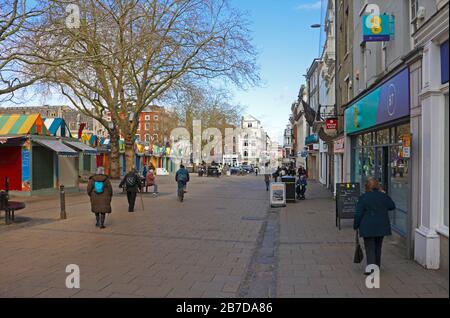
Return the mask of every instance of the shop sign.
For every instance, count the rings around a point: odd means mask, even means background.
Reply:
[[[360,195],[360,183],[336,183],[336,224],[341,230],[341,219],[354,219],[355,215],[357,203]]]
[[[276,183],[274,182],[270,184],[270,205],[273,207],[282,206],[286,206],[286,187],[285,183],[280,182]]]
[[[329,130],[336,130],[337,128],[337,119],[327,119],[326,122],[326,129]]]
[[[403,148],[410,147],[411,145],[411,136],[410,134],[406,134],[402,136],[402,144]]]
[[[305,145],[309,145],[314,144],[319,142],[319,138],[317,134],[313,134],[308,136],[305,138]]]
[[[410,115],[410,100],[409,95],[410,91],[409,78],[409,68],[405,69],[383,84],[375,89],[345,110],[345,130],[346,134],[351,134],[399,119]]]
[[[391,31],[391,16],[384,14],[382,15],[366,15],[362,16],[363,38],[363,42],[371,42],[390,41]]]
[[[31,188],[30,167],[31,160],[30,155],[30,149],[26,147],[23,147],[22,150],[22,191],[26,192],[30,192]]]
[[[409,147],[403,147],[402,152],[403,154],[403,158],[410,158],[411,154],[410,156],[411,148]]]
[[[344,153],[345,148],[344,147],[344,142],[345,138],[343,137],[334,141],[334,153]]]

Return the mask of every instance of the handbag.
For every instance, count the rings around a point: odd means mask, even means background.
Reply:
[[[357,230],[355,235],[356,243],[356,247],[354,257],[354,263],[358,264],[361,263],[364,258],[363,252],[360,244],[359,235],[359,231]]]

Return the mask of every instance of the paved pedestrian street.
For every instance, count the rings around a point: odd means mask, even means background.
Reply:
[[[143,194],[144,212],[138,196],[135,213],[128,213],[126,198],[114,184],[113,213],[106,218],[106,229],[95,228],[95,216],[91,213],[88,197],[85,193],[66,195],[67,220],[59,220],[59,197],[26,199],[28,208],[17,213],[15,225],[3,225],[3,214],[0,220],[0,297],[291,297],[449,297],[449,277],[438,271],[426,270],[405,257],[403,247],[388,239],[384,244],[380,289],[366,289],[363,264],[353,264],[354,238],[351,221],[345,221],[340,232],[335,226],[334,202],[331,193],[318,184],[311,183],[307,192],[307,200],[291,204],[284,208],[270,208],[263,177],[248,176],[242,177],[202,178],[193,176],[183,203],[176,201],[176,186],[171,177],[159,177],[159,197]],[[77,264],[80,270],[80,288],[66,289],[66,266],[70,264]]]

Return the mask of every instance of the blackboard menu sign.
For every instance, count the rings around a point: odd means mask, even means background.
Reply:
[[[336,224],[341,230],[340,221],[342,219],[352,219],[355,217],[356,207],[360,193],[360,183],[338,183],[336,186]]]

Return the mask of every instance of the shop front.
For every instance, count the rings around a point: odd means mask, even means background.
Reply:
[[[5,188],[5,179],[8,178],[9,188],[13,193],[21,195],[47,194],[58,190],[59,184],[64,184],[69,191],[78,191],[78,175],[75,163],[78,153],[62,143],[61,137],[51,136],[39,114],[31,115],[0,115],[0,188]]]
[[[346,137],[342,136],[334,140],[333,149],[334,155],[333,159],[334,163],[333,165],[334,169],[334,196],[336,196],[336,184],[339,183],[343,183],[344,181],[344,164],[345,142],[345,138]]]
[[[411,232],[409,225],[410,217],[410,185],[411,173],[410,169],[411,147],[410,121],[409,74],[408,67],[378,87],[370,92],[348,108],[345,112],[345,134],[351,137],[351,181],[360,183],[362,193],[364,189],[364,185],[368,177],[375,177],[380,183],[383,188],[395,202],[397,209],[391,212],[391,221],[393,229],[402,237],[408,237]]]
[[[308,150],[306,161],[306,168],[308,175],[308,179],[318,181],[319,179],[320,156],[319,151],[319,138],[317,134],[312,134],[305,138],[305,144]]]

